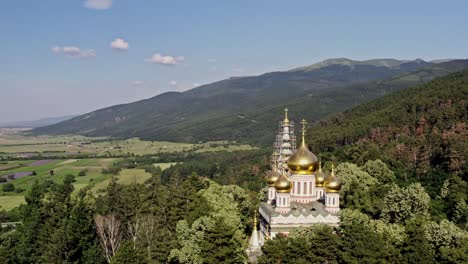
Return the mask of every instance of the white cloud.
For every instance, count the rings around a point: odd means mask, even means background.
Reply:
[[[133,81],[132,84],[134,86],[139,86],[144,84],[144,82],[143,81],[135,80],[137,81]]]
[[[78,58],[85,58],[96,57],[96,55],[95,51],[91,49],[89,50],[81,50],[80,48],[73,46],[65,46],[61,47],[57,46],[53,46],[55,47],[52,47],[52,51],[56,54],[63,54],[69,57]]]
[[[124,40],[125,39],[119,38],[117,38],[113,41],[112,41],[110,45],[111,47],[112,48],[116,50],[122,50],[122,51],[130,49],[129,48],[129,43]]]
[[[176,86],[177,85],[177,81],[173,80],[172,80],[168,83],[172,86]]]
[[[153,63],[165,65],[175,65],[185,60],[186,59],[182,56],[175,57],[167,55],[164,55],[157,53],[153,55],[149,58],[145,60],[152,63]]]
[[[85,7],[87,8],[101,10],[105,10],[111,8],[112,4],[113,4],[113,0],[86,0],[84,4]]]
[[[200,83],[193,83],[192,85],[193,87],[197,87],[201,85]]]

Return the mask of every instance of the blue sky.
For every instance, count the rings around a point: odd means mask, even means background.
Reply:
[[[355,59],[385,58],[416,59],[468,58],[468,1],[279,1],[274,0],[222,1],[89,0],[2,0],[0,5],[0,121],[33,120],[38,118],[83,113],[107,106],[147,98],[169,90],[183,91],[199,84],[204,84],[233,76],[258,74],[278,70],[285,70],[314,63],[327,58],[344,57]],[[111,48],[111,43],[120,37],[115,46]]]

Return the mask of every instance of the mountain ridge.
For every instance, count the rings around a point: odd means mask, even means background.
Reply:
[[[353,68],[336,64],[309,71],[293,71],[265,73],[261,75],[227,79],[205,85],[183,92],[168,92],[136,102],[108,107],[76,117],[67,121],[33,130],[33,134],[81,134],[91,136],[138,137],[153,140],[188,141],[230,140],[249,141],[267,142],[269,136],[265,135],[266,130],[276,126],[266,125],[264,121],[271,117],[268,112],[275,111],[281,112],[278,108],[293,104],[303,107],[310,103],[319,105],[318,115],[308,113],[308,117],[314,120],[379,96],[379,90],[391,91],[378,85],[379,81],[395,78],[426,67],[428,79],[462,68],[468,67],[468,59],[435,64],[410,61],[401,63],[399,67],[388,67],[368,65],[357,65]],[[393,87],[400,87],[425,81],[422,77],[412,74]],[[340,101],[322,105],[324,101],[334,101],[332,97],[338,97]],[[346,90],[357,91],[345,98],[339,94],[347,94]],[[360,86],[369,88],[363,90]],[[243,115],[248,118],[238,118]]]

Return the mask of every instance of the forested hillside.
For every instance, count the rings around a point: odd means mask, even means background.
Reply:
[[[33,130],[34,134],[81,134],[90,136],[139,137],[143,139],[178,141],[191,141],[234,140],[252,143],[270,143],[273,138],[269,132],[277,127],[274,121],[285,107],[289,106],[292,115],[299,115],[310,120],[316,120],[394,91],[427,81],[435,77],[468,67],[468,60],[457,60],[436,64],[422,61],[374,60],[358,62],[345,59],[323,61],[319,64],[284,72],[273,72],[258,76],[233,78],[198,87],[182,93],[176,92],[165,93],[149,99],[129,104],[114,106],[83,115],[61,123]]]
[[[308,133],[313,151],[322,158],[325,174],[329,173],[332,161],[336,163],[336,175],[343,181],[340,193],[340,227],[321,225],[298,229],[286,236],[280,235],[264,244],[258,263],[468,263],[468,185],[466,175],[467,137],[466,132],[468,81],[468,69],[414,87],[392,93],[339,114],[333,115],[315,124]],[[112,173],[113,177],[106,189],[96,196],[87,186],[73,195],[74,174],[65,176],[63,182],[36,182],[26,196],[26,204],[10,212],[0,211],[1,222],[17,222],[16,228],[8,227],[0,228],[0,263],[245,263],[249,236],[252,232],[252,219],[258,209],[258,203],[266,199],[266,182],[264,177],[269,164],[270,148],[262,148],[247,151],[206,153],[189,152],[127,157],[110,165],[101,173]],[[389,93],[403,78],[417,83],[435,76],[431,70],[417,70],[411,74],[369,84],[381,91],[387,87]],[[143,183],[119,184],[119,170],[131,168],[143,169],[152,176]],[[168,162],[178,163],[163,171],[154,165]],[[334,96],[343,100],[348,94],[339,94],[336,89]],[[352,89],[368,89],[364,86],[354,85]],[[301,107],[308,106],[306,98]],[[274,135],[274,130],[265,133]]]
[[[468,155],[468,147],[466,125],[468,114],[466,106],[468,93],[468,72],[467,70],[434,80],[426,84],[400,91],[354,108],[348,111],[327,118],[317,123],[312,129],[311,140],[315,149],[323,151],[333,151],[341,155],[364,148],[367,156],[361,156],[359,162],[368,158],[381,158],[393,163],[399,163],[405,168],[414,170],[419,176],[431,170],[438,169],[451,173],[460,174],[464,173],[465,159]]]

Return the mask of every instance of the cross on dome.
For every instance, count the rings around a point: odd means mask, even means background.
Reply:
[[[305,134],[307,121],[304,119],[302,119],[300,123],[302,124],[302,144],[305,145]]]
[[[290,122],[288,118],[288,108],[286,108],[284,109],[285,113],[285,117],[283,122],[287,124]]]

